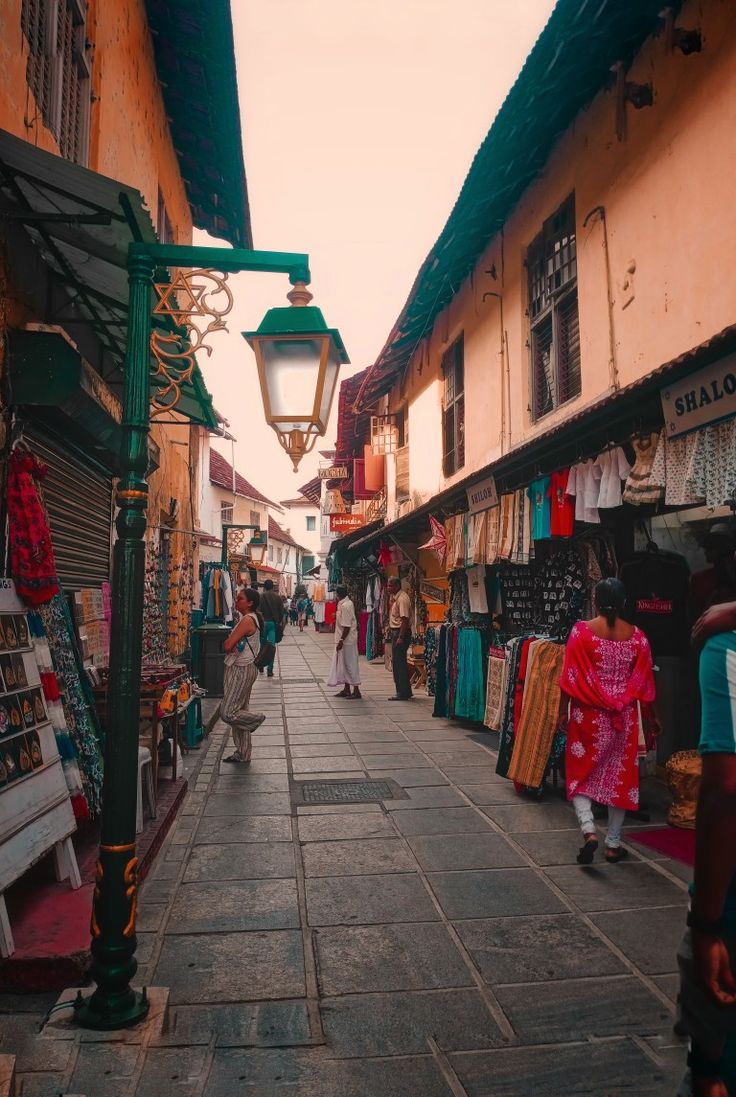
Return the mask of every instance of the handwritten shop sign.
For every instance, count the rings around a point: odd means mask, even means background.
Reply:
[[[492,476],[480,481],[467,489],[468,509],[470,514],[477,513],[491,508],[498,504],[498,499],[495,480]]]
[[[361,514],[333,514],[329,516],[330,518],[330,531],[334,533],[346,533],[360,528],[365,525],[365,517]]]
[[[343,465],[337,465],[319,469],[319,478],[329,480],[348,480],[348,467]]]
[[[447,604],[448,600],[448,589],[440,587],[426,581],[421,581],[420,586],[420,591],[425,601],[437,604]]]
[[[736,353],[733,353],[675,383],[661,390],[661,399],[667,436],[676,437],[692,430],[736,415]]]

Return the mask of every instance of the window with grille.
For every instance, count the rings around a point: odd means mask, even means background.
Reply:
[[[234,506],[225,502],[221,502],[221,525],[233,524],[234,518]]]
[[[442,371],[444,384],[443,401],[443,470],[445,476],[451,476],[464,466],[465,456],[464,445],[464,340],[461,335],[448,349],[442,357]]]
[[[21,28],[29,48],[26,76],[28,84],[44,122],[57,139],[62,157],[80,163],[87,163],[91,87],[86,20],[86,0],[21,0]]]
[[[544,224],[542,231],[529,248],[527,259],[529,286],[530,343],[532,380],[531,409],[533,420],[537,420],[567,401],[581,394],[581,374],[577,287],[575,214],[574,195],[570,197]]]
[[[316,516],[306,516],[306,528],[308,532],[312,532],[316,531]]]

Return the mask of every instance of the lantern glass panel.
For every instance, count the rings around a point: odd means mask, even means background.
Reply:
[[[319,403],[319,412],[318,417],[322,428],[326,430],[334,395],[341,363],[341,359],[338,349],[330,338],[323,386]]]
[[[285,432],[293,430],[307,431],[313,420],[313,411],[319,378],[323,339],[315,338],[281,340],[263,339],[260,345],[270,405],[271,415],[280,420],[279,428]]]

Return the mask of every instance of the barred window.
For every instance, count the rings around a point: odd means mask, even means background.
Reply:
[[[544,224],[542,231],[529,248],[527,260],[529,283],[530,342],[532,382],[531,409],[533,420],[537,420],[560,405],[581,393],[581,374],[577,284],[575,215],[574,195],[570,197]]]
[[[464,446],[464,339],[461,335],[446,351],[442,359],[442,371],[444,383],[443,404],[443,470],[445,476],[451,476],[464,466],[465,457]]]
[[[56,137],[62,157],[80,163],[87,163],[91,86],[86,27],[86,0],[22,0],[21,28],[29,47],[26,78],[44,123]]]

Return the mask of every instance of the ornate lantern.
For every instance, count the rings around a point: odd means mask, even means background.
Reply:
[[[309,305],[312,296],[303,282],[298,282],[287,295],[292,307],[273,308],[267,312],[257,331],[242,333],[255,352],[266,420],[276,432],[280,443],[289,455],[296,472],[302,457],[312,449],[318,437],[325,435],[338,377],[340,365],[350,362],[338,330],[327,328],[320,309]]]

